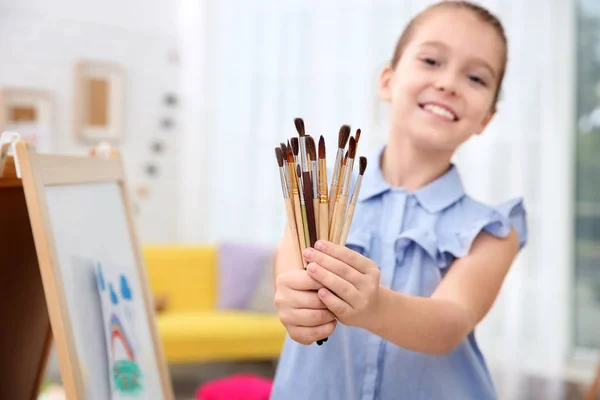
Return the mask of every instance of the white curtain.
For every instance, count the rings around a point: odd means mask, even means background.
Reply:
[[[276,243],[284,226],[284,211],[273,148],[295,134],[293,118],[304,117],[308,132],[316,137],[322,134],[332,150],[341,124],[363,129],[360,152],[366,152],[385,141],[387,133],[385,107],[376,100],[376,84],[380,67],[391,57],[396,39],[409,19],[432,1],[415,0],[375,1],[358,0],[300,1],[229,0],[219,1],[183,0],[181,8],[183,82],[185,107],[180,166],[181,185],[179,209],[182,239],[188,242],[210,242],[227,238]],[[481,2],[499,15],[505,25],[509,40],[510,58],[499,113],[487,132],[464,147],[457,157],[468,191],[478,199],[495,203],[523,194],[529,214],[529,244],[514,266],[493,310],[477,333],[490,359],[508,360],[507,369],[517,365],[549,374],[559,373],[569,352],[571,245],[573,103],[573,2],[565,0],[490,0]]]

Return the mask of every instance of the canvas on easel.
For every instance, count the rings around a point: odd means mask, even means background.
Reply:
[[[63,382],[68,399],[174,399],[171,384],[154,316],[150,291],[145,268],[133,226],[122,163],[120,157],[104,157],[65,156],[37,153],[32,145],[18,140],[14,145],[15,165],[19,172],[30,229],[31,246],[37,255],[38,277],[42,287]],[[48,340],[44,342],[42,358],[47,357]]]

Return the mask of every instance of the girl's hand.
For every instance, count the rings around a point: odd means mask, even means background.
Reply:
[[[335,317],[318,296],[316,291],[323,286],[313,279],[303,270],[291,270],[278,275],[276,282],[276,290],[274,301],[278,311],[279,318],[293,340],[302,344],[308,345],[332,334],[336,326],[337,322]]]
[[[378,323],[377,319],[380,307],[379,290],[380,272],[378,266],[371,260],[343,246],[326,241],[317,241],[314,249],[310,248],[305,250],[304,255],[308,263],[308,276],[325,286],[318,290],[318,296],[327,307],[343,324],[367,329]]]

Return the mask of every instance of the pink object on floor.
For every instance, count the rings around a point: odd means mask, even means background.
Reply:
[[[269,379],[249,374],[237,374],[227,377],[218,379],[208,382],[197,389],[195,395],[195,400],[269,400],[273,382]]]

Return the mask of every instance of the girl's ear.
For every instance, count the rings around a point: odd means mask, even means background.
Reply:
[[[379,82],[379,94],[382,100],[390,102],[392,97],[392,84],[393,70],[390,65],[386,65],[383,69],[380,75]]]

